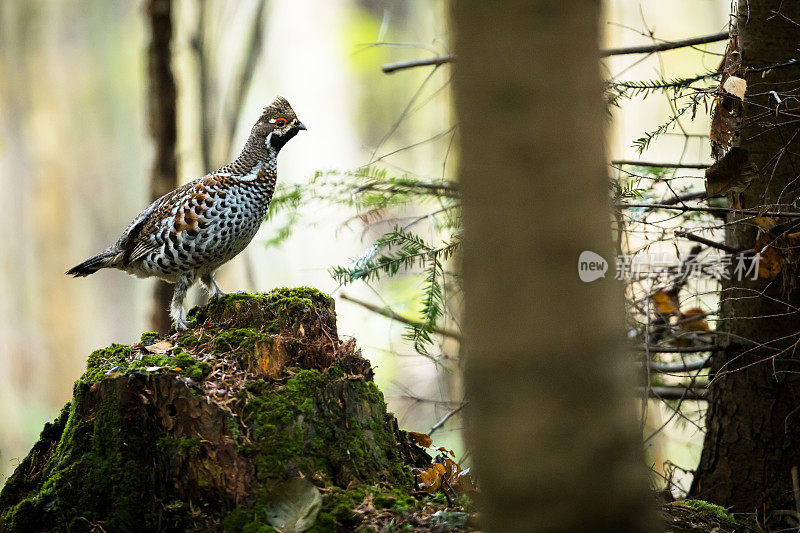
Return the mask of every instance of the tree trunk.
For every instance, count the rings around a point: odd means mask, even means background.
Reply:
[[[771,511],[795,509],[791,470],[800,464],[800,358],[796,352],[799,294],[797,287],[796,253],[777,235],[769,239],[787,263],[777,278],[740,281],[733,279],[723,284],[720,319],[718,330],[724,349],[714,355],[704,448],[691,490],[692,496],[709,500],[739,512],[757,512],[769,519]],[[743,72],[748,85],[742,112],[742,126],[736,144],[749,153],[750,160],[759,168],[759,175],[742,195],[742,207],[797,211],[800,194],[800,139],[796,118],[799,105],[794,97],[800,76],[800,67],[792,66],[767,70],[762,67],[783,63],[798,56],[797,47],[800,42],[800,3],[775,0],[740,0],[736,22]],[[754,246],[758,230],[753,224],[733,222],[744,217],[732,215],[726,230],[726,242],[734,247],[749,248]]]
[[[598,0],[563,3],[517,0],[499,6],[480,0],[460,0],[453,5],[458,61],[454,88],[461,139],[460,173],[464,192],[465,248],[463,262],[465,304],[464,341],[467,393],[470,403],[468,440],[483,493],[483,521],[488,531],[657,531],[634,413],[629,359],[624,357],[622,287],[609,277],[583,284],[577,272],[579,254],[587,249],[612,258],[608,178],[603,159],[603,113],[598,48]]]
[[[148,98],[147,113],[149,130],[155,145],[154,161],[151,173],[150,195],[151,202],[178,187],[176,148],[177,135],[176,90],[171,64],[172,21],[171,16],[172,4],[171,0],[149,0],[146,5],[146,12],[151,34],[151,39],[148,49]],[[151,313],[151,325],[155,331],[165,332],[170,329],[171,323],[168,311],[172,294],[172,288],[168,283],[158,280],[154,290],[154,301]]]
[[[400,431],[372,377],[372,369],[352,341],[339,341],[332,299],[315,290],[300,287],[256,295],[239,294],[213,300],[208,306],[189,312],[194,328],[180,335],[145,334],[139,344],[98,349],[89,358],[86,372],[75,385],[73,397],[53,424],[46,424],[39,440],[0,491],[0,531],[14,533],[37,531],[277,531],[347,532],[409,526],[450,531],[468,531],[466,512],[426,493],[416,494],[412,467],[430,467],[431,457]],[[300,482],[302,492],[292,490]]]

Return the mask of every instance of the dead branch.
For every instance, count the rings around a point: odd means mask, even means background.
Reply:
[[[356,304],[372,312],[399,322],[419,328],[428,326],[421,322],[409,319],[399,314],[387,307],[380,307],[353,297],[342,292],[341,297],[342,299]],[[443,336],[459,340],[461,340],[461,333],[445,328],[433,327],[432,331]]]
[[[432,435],[436,431],[442,427],[448,420],[467,406],[469,402],[465,400],[462,404],[450,411],[441,419],[436,423],[432,426],[427,435]]]
[[[666,400],[706,400],[708,391],[707,387],[703,386],[686,387],[680,386],[657,386],[648,388],[649,396],[652,398]],[[645,392],[644,388],[638,388],[637,393],[642,394]]]
[[[660,209],[674,210],[686,212],[730,213],[734,213],[742,215],[777,217],[790,218],[800,218],[800,213],[794,212],[761,211],[753,209],[739,209],[716,207],[695,207],[661,204],[633,203],[618,203],[614,206],[620,209],[637,208]]]
[[[650,361],[648,364],[650,370],[659,373],[675,373],[695,371],[710,366],[711,362],[711,358],[706,358],[706,359],[694,362],[670,364],[668,363],[662,363]]]
[[[729,39],[729,33],[726,31],[715,34],[690,38],[678,41],[669,41],[648,45],[637,46],[600,50],[600,56],[605,57],[619,55],[646,53],[651,53],[696,45],[722,41]],[[382,68],[382,72],[389,74],[397,71],[424,66],[437,66],[448,63],[455,62],[456,56],[452,55],[447,55],[426,59],[405,61],[385,64]]]
[[[447,56],[443,56],[426,59],[406,61],[386,64],[382,66],[382,72],[389,74],[399,70],[403,70],[423,66],[435,66],[437,67],[443,64],[454,62],[456,58],[453,54]]]
[[[744,249],[733,247],[719,242],[713,241],[685,231],[675,231],[674,233],[676,237],[681,237],[691,241],[700,243],[710,247],[728,252],[734,254],[744,251]]]
[[[728,31],[708,35],[695,37],[677,41],[669,41],[646,45],[617,48],[601,50],[600,55],[604,57],[619,55],[647,53],[647,54],[685,47],[728,40],[730,36]]]
[[[660,168],[675,168],[698,169],[705,169],[709,167],[709,164],[692,163],[663,163],[642,161],[630,160],[612,160],[610,164],[618,166],[634,166]]]

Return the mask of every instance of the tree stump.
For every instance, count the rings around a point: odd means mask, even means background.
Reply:
[[[135,346],[114,345],[90,354],[86,373],[75,384],[73,397],[53,423],[45,425],[40,438],[0,492],[0,531],[275,531],[348,531],[409,524],[415,529],[464,530],[470,515],[442,496],[415,492],[414,468],[429,468],[432,458],[399,429],[372,377],[372,368],[356,348],[354,339],[344,342],[338,338],[333,300],[315,289],[278,289],[266,294],[233,294],[190,311],[191,330],[166,337],[147,332]]]

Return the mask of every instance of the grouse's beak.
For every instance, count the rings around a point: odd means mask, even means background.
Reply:
[[[298,122],[294,127],[295,128],[298,130],[307,130],[307,128],[302,122]]]

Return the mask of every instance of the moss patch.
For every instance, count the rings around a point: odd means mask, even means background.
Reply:
[[[383,396],[374,382],[344,378],[341,368],[334,366],[323,372],[316,370],[301,370],[276,390],[262,390],[257,384],[249,389],[244,418],[251,420],[253,440],[258,450],[255,460],[257,480],[264,482],[273,479],[282,479],[300,472],[314,475],[336,485],[346,486],[351,482],[371,483],[386,481],[407,491],[412,488],[413,478],[409,467],[402,461],[391,430]]]
[[[55,528],[72,531],[92,530],[91,524],[102,522],[106,530],[131,530],[156,527],[157,501],[152,497],[143,500],[143,495],[152,495],[154,489],[151,478],[152,466],[149,462],[154,444],[141,429],[142,421],[134,421],[126,418],[127,409],[121,404],[114,388],[105,388],[106,394],[88,400],[92,393],[88,383],[77,382],[64,426],[57,445],[42,472],[40,483],[17,504],[3,514],[0,520],[0,529],[11,531],[35,531]]]
[[[211,369],[210,364],[199,360],[186,352],[179,350],[173,355],[165,355],[149,354],[134,358],[132,347],[117,344],[113,344],[109,347],[94,351],[89,358],[86,371],[82,377],[83,381],[91,383],[105,378],[116,373],[122,374],[134,370],[152,367],[160,367],[176,371],[197,381],[204,379]]]
[[[721,506],[701,500],[693,500],[684,500],[682,503],[702,512],[710,518],[714,518],[720,521],[734,526],[737,522],[733,515],[729,513]]]
[[[305,287],[276,289],[267,293],[247,294],[243,293],[231,294],[211,300],[207,306],[190,310],[189,316],[196,318],[198,323],[221,323],[230,328],[253,328],[265,333],[277,334],[291,329],[295,325],[307,320],[314,320],[316,313],[319,317],[330,318],[335,317],[333,299],[316,289]]]
[[[215,353],[219,354],[227,352],[233,352],[242,351],[253,352],[256,341],[263,340],[268,337],[251,328],[238,328],[224,331],[215,337],[212,343],[212,348]]]

